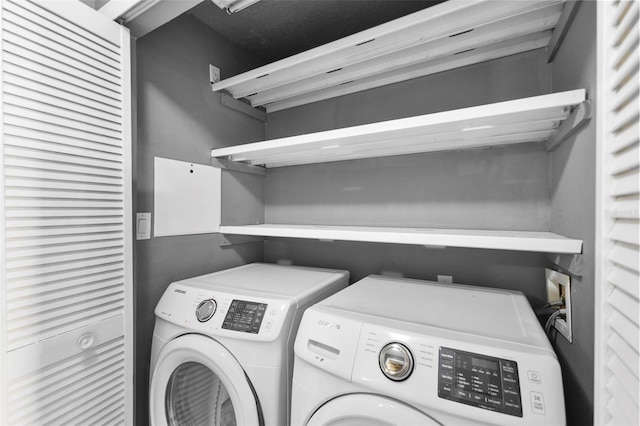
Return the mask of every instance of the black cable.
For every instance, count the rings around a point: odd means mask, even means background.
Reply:
[[[546,334],[549,336],[550,331],[553,327],[556,321],[559,316],[566,315],[566,311],[564,309],[560,309],[552,314],[548,319],[545,325],[544,329]]]

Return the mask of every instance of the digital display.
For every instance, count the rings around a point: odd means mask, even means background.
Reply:
[[[518,376],[517,363],[511,360],[502,359],[441,347],[439,358],[438,397],[447,399],[488,410],[501,412],[510,415],[522,417],[522,408]]]
[[[231,304],[223,322],[222,327],[224,329],[255,334],[258,333],[267,308],[267,304],[234,299]]]
[[[471,358],[472,366],[482,368],[494,370],[497,370],[498,366],[499,365],[495,362],[489,361],[485,359],[477,358]]]

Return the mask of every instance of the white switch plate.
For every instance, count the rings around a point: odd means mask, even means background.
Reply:
[[[557,318],[554,324],[554,328],[561,334],[572,344],[571,304],[571,283],[570,276],[554,270],[545,269],[547,292],[547,302],[551,303],[560,300],[562,296],[564,300],[564,307],[566,310],[566,319]]]
[[[217,82],[221,80],[220,68],[210,64],[209,66],[210,82],[212,85]]]
[[[145,240],[150,239],[151,221],[151,212],[147,212],[143,213],[136,213],[136,240]]]

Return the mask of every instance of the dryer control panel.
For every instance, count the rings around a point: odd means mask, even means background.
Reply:
[[[519,417],[523,417],[520,387],[518,379],[518,367],[515,361],[497,358],[443,347],[439,351],[438,376],[438,397],[443,398],[485,409]]]
[[[228,293],[222,290],[211,289],[206,286],[198,287],[194,284],[186,285],[177,282],[170,285],[156,306],[155,315],[162,319],[194,332],[207,334],[213,336],[224,336],[253,341],[273,341],[279,336],[283,327],[287,326],[288,319],[292,312],[290,301],[271,298],[260,295],[253,296],[249,294],[243,295]]]
[[[231,303],[228,310],[222,325],[223,330],[224,329],[256,334],[259,332],[267,308],[267,304],[243,300],[234,299]]]

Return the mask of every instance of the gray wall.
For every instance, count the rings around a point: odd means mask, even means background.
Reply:
[[[267,222],[492,229],[550,230],[549,157],[542,145],[534,143],[495,148],[442,152],[271,169],[267,175],[267,201],[265,217]],[[539,50],[314,104],[270,114],[266,134],[272,138],[416,115],[548,93],[552,81],[543,50]],[[350,270],[354,281],[372,273],[387,273],[415,278],[436,280],[437,275],[452,275],[455,282],[522,290],[536,307],[544,302],[544,256],[540,254],[446,248],[441,250],[407,246],[272,239],[267,242],[265,256],[268,261],[344,268]]]
[[[94,9],[98,9],[96,7],[95,0],[80,0],[81,2],[90,7]]]
[[[536,144],[322,164],[270,170],[267,176],[266,222],[387,225],[506,229],[549,230],[585,241],[584,258],[586,269],[583,277],[574,277],[573,299],[575,340],[572,346],[560,337],[556,344],[564,375],[569,425],[592,424],[593,390],[593,301],[595,153],[594,124],[551,154]],[[546,64],[546,52],[542,50],[501,59],[332,100],[271,114],[267,128],[267,138],[280,137],[547,93],[582,87],[595,91],[595,2],[585,2],[553,66]],[[438,275],[453,275],[455,282],[522,290],[535,308],[546,302],[544,267],[557,267],[541,254],[459,249],[432,250],[420,247],[272,239],[266,243],[265,257],[268,261],[342,268],[350,270],[354,281],[372,273],[385,273],[432,280]]]
[[[594,328],[594,291],[595,239],[596,127],[594,118],[587,127],[551,154],[551,228],[553,232],[584,240],[583,253],[584,271],[582,277],[572,275],[573,336],[574,340],[571,345],[561,337],[557,338],[556,347],[563,369],[567,405],[571,425],[583,425],[592,424],[593,392]],[[553,63],[553,90],[558,91],[585,88],[593,102],[591,110],[595,111],[596,79],[596,2],[582,2],[576,18]]]
[[[523,97],[549,93],[551,89],[550,70],[546,63],[544,51],[539,50],[470,66],[379,88],[269,114],[267,129],[268,139],[405,117],[501,101],[511,100],[515,97]]]
[[[220,105],[218,95],[211,92],[209,84],[208,64],[215,64],[230,76],[258,65],[249,57],[232,47],[211,30],[189,15],[184,15],[143,37],[137,41],[137,96],[138,116],[136,177],[137,195],[137,212],[153,212],[153,157],[157,156],[208,165],[210,148],[233,145],[248,140],[262,140],[264,136],[264,124]],[[136,424],[143,425],[148,424],[147,395],[149,359],[154,317],[153,310],[164,290],[170,282],[246,263],[263,260],[263,243],[246,244],[225,248],[219,247],[217,235],[212,234],[190,236],[165,237],[135,242],[136,340]],[[240,177],[225,173],[223,181],[232,188]],[[260,187],[250,181],[248,195],[260,197]],[[234,191],[224,191],[233,203]]]

